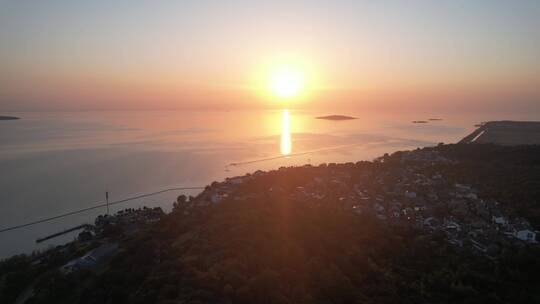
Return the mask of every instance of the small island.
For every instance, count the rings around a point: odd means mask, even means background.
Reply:
[[[345,120],[349,120],[358,119],[355,117],[348,116],[342,115],[329,115],[325,116],[321,116],[315,118],[317,119],[330,120],[336,121]]]
[[[19,117],[9,116],[1,116],[0,114],[0,120],[16,120],[20,119]]]
[[[419,124],[423,124],[428,123],[428,121],[422,120],[414,120],[416,121],[412,121],[412,123]]]

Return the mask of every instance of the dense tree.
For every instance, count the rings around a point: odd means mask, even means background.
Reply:
[[[246,182],[221,203],[202,208],[197,212],[173,212],[156,224],[149,226],[135,236],[123,239],[121,251],[101,271],[81,271],[66,275],[50,269],[37,280],[30,303],[462,303],[540,303],[540,249],[536,246],[524,246],[518,249],[503,251],[499,259],[494,260],[452,247],[443,233],[429,233],[411,226],[387,225],[368,213],[360,215],[345,209],[334,197],[350,190],[335,184],[328,199],[298,198],[296,189],[321,176],[329,176],[340,170],[351,173],[350,179],[376,191],[393,191],[388,186],[399,178],[398,172],[410,164],[401,153],[393,153],[376,162],[363,162],[312,167],[290,168],[265,174]],[[428,166],[422,170],[428,177],[443,171],[449,184],[460,182],[471,184],[483,194],[492,195],[511,212],[524,216],[538,223],[540,209],[538,204],[540,151],[538,147],[502,147],[487,145],[442,145],[422,151],[435,150],[446,158],[460,161]],[[32,280],[29,258],[15,257],[0,264],[0,275],[2,279],[2,303],[10,303]],[[450,211],[443,205],[438,212],[444,215]],[[179,197],[178,203],[189,205],[185,197]],[[374,179],[380,175],[382,183]],[[260,195],[251,198],[252,192]],[[246,199],[234,199],[245,195]]]

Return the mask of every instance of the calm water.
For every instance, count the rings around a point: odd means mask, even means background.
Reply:
[[[451,117],[433,114],[383,115],[356,112],[343,114],[354,115],[360,119],[344,121],[332,121],[313,119],[320,115],[344,113],[329,113],[277,110],[253,112],[87,112],[65,113],[5,113],[22,117],[16,121],[0,121],[0,229],[22,223],[93,205],[104,200],[104,192],[108,189],[112,200],[162,189],[167,187],[207,185],[212,181],[261,169],[266,170],[294,164],[353,161],[371,159],[388,152],[457,141],[472,131],[475,123],[485,120],[500,119],[496,116],[474,114]],[[72,239],[75,233],[36,246],[37,238],[89,221],[106,210],[96,210],[59,220],[0,234],[0,258],[49,246]],[[164,194],[112,207],[113,211],[129,207],[160,206],[169,211],[175,198],[180,192]],[[445,120],[413,125],[412,120],[423,120],[434,117]],[[504,119],[535,119],[521,116],[505,116]],[[184,194],[197,194],[193,191]]]

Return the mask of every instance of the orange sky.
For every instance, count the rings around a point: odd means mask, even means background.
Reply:
[[[197,1],[183,3],[119,1],[112,5],[100,1],[84,4],[59,1],[52,4],[1,3],[0,9],[0,106],[6,110],[153,109],[222,109],[275,108],[284,106],[264,89],[268,71],[277,64],[289,64],[301,67],[307,78],[305,89],[298,99],[286,102],[289,107],[413,109],[497,108],[518,111],[538,110],[540,97],[540,38],[536,29],[540,28],[540,4],[533,1],[508,2],[504,1],[455,1],[443,3],[384,1],[377,4],[359,1],[342,1],[317,5],[310,1],[276,2],[234,1],[226,4]]]

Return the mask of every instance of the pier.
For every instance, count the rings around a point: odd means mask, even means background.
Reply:
[[[67,229],[64,230],[36,240],[36,243],[40,243],[47,240],[66,234],[70,232],[82,229],[91,229],[95,226],[93,226],[89,224],[83,224],[78,226]]]

